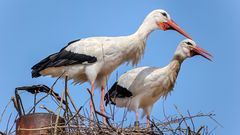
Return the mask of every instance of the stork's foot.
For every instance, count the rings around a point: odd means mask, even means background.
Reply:
[[[134,123],[134,127],[135,129],[139,129],[140,125],[140,122],[139,121],[135,121]]]

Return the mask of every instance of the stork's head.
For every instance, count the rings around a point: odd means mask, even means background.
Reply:
[[[197,46],[197,45],[193,40],[189,39],[186,39],[182,41],[179,45],[176,51],[175,55],[179,55],[184,59],[186,58],[196,56],[194,55],[199,55],[211,61],[212,55],[203,49]]]
[[[191,37],[182,29],[172,20],[169,14],[165,11],[161,9],[159,9],[152,11],[147,17],[147,18],[149,21],[153,21],[153,24],[158,28],[165,31],[168,30],[174,30],[185,36],[187,38],[191,39]]]

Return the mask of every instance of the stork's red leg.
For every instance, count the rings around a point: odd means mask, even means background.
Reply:
[[[138,121],[138,111],[136,111],[136,121]]]
[[[104,102],[105,88],[103,85],[101,88],[101,97],[100,106],[100,110],[102,114],[105,114]],[[106,121],[104,117],[102,117],[103,119],[103,123],[106,124]]]
[[[90,100],[90,119],[93,120],[93,114],[94,112],[92,100]],[[94,92],[94,83],[91,83],[91,93],[93,96]]]

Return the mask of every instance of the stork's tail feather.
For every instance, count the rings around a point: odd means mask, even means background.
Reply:
[[[38,72],[40,71],[34,70],[32,70],[32,78],[36,78],[41,76],[42,75]]]
[[[55,53],[51,55],[42,60],[38,63],[34,65],[31,69],[32,69],[32,78],[36,78],[41,76],[40,72],[46,68],[47,68],[49,64],[52,60],[53,59],[57,56],[58,53]]]
[[[116,103],[114,99],[118,98],[122,99],[120,98],[124,98],[131,97],[132,95],[132,93],[127,89],[119,85],[118,86],[118,82],[115,82],[111,88],[105,95],[104,99],[105,101],[105,103],[106,107],[108,103],[109,105],[109,103],[115,105],[116,105]]]

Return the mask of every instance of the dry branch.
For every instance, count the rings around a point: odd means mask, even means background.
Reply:
[[[123,125],[126,120],[127,112],[125,109],[123,116],[122,121],[116,123],[113,118],[115,114],[114,110],[111,109],[111,117],[108,116],[97,111],[95,105],[92,94],[89,89],[87,89],[91,100],[93,104],[94,114],[95,120],[90,120],[89,115],[85,115],[84,106],[87,101],[82,105],[78,109],[69,93],[67,85],[67,78],[65,78],[65,87],[62,93],[61,97],[53,91],[53,87],[58,79],[54,82],[53,86],[50,88],[44,85],[38,85],[19,87],[15,90],[25,90],[29,92],[34,94],[33,108],[32,106],[29,112],[35,113],[35,108],[37,104],[41,103],[48,95],[52,95],[55,98],[51,100],[57,101],[57,112],[53,112],[43,105],[41,108],[52,114],[56,114],[56,121],[50,125],[46,126],[47,127],[28,129],[24,128],[20,128],[17,130],[25,130],[25,131],[50,129],[54,131],[54,134],[65,134],[63,135],[72,134],[86,134],[90,135],[95,134],[103,134],[116,135],[120,134],[125,135],[142,135],[140,134],[149,135],[177,134],[180,135],[210,135],[215,128],[209,132],[207,124],[196,127],[196,118],[201,118],[206,117],[212,120],[221,126],[214,118],[215,115],[212,113],[203,114],[205,113],[200,113],[193,115],[188,111],[187,112],[188,116],[184,116],[179,109],[175,106],[176,111],[179,115],[170,116],[166,114],[164,106],[163,109],[163,113],[165,117],[165,121],[160,121],[156,119],[149,119],[151,126],[147,128],[146,127],[145,123],[139,123],[139,127]],[[15,97],[12,98],[13,103],[19,115],[15,117],[14,121],[20,116],[25,115],[25,111],[21,102],[21,99],[18,93],[16,91]],[[16,124],[13,123],[10,130],[8,125],[5,134],[15,134],[15,131],[12,132],[12,127]],[[107,125],[106,125],[98,119],[98,114],[106,119]],[[35,96],[40,92],[48,93],[39,99]],[[58,121],[60,117],[64,117],[65,123],[59,123]],[[7,122],[9,126],[9,122],[13,121],[11,115]],[[7,108],[6,106],[2,115],[1,118],[2,120],[3,115]],[[65,130],[59,133],[59,129],[61,129],[64,128]],[[64,115],[60,116],[62,113],[59,112],[62,110]],[[3,132],[0,132],[0,135],[4,134]],[[71,111],[72,107],[75,112]],[[65,107],[61,106],[65,103]],[[89,125],[90,122],[94,125]],[[9,103],[7,106],[10,106]]]

